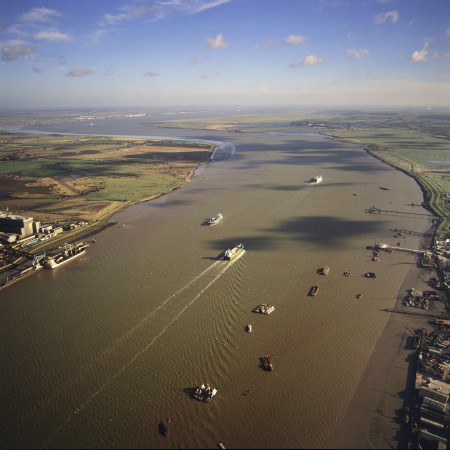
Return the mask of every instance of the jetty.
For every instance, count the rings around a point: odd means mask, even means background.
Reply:
[[[366,209],[365,210],[366,213],[377,214],[383,214],[400,215],[410,217],[429,218],[434,220],[435,216],[430,214],[421,213],[409,212],[390,210],[384,210],[377,208],[373,206]]]

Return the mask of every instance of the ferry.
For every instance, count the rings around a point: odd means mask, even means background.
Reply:
[[[310,296],[315,296],[317,294],[319,287],[316,285],[312,285],[314,286],[311,286],[309,293]]]
[[[268,315],[269,314],[274,311],[275,307],[273,306],[274,305],[270,306],[267,304],[261,304],[263,305],[258,305],[257,307],[253,309],[253,312],[255,312]]]
[[[210,226],[214,226],[218,224],[218,223],[222,221],[223,217],[223,216],[220,212],[216,217],[210,218],[208,221],[208,225]]]
[[[314,177],[313,180],[314,183],[320,183],[324,180],[323,179],[322,175],[321,175]]]
[[[84,242],[85,243],[69,244],[64,244],[61,251],[55,255],[49,256],[45,259],[44,264],[45,268],[53,269],[58,267],[80,256],[85,253],[86,249],[89,245],[88,243]]]
[[[239,256],[240,256],[245,252],[243,244],[238,244],[238,245],[231,249],[227,249],[224,254],[224,259],[226,260],[230,260],[234,259]]]
[[[217,393],[218,392],[216,388],[211,388],[209,384],[203,384],[199,386],[198,386],[195,391],[194,396],[197,400],[205,402],[210,402],[211,400]]]

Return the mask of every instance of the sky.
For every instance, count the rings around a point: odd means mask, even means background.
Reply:
[[[450,106],[450,0],[0,0],[0,109],[17,109],[107,107],[146,107],[227,105],[296,106]]]

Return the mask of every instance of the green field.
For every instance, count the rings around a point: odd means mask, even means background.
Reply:
[[[127,138],[18,134],[2,132],[0,136],[0,210],[8,210],[32,216],[43,221],[76,220],[96,221],[123,206],[159,196],[185,184],[197,166],[208,162],[213,149],[211,145],[202,143]]]

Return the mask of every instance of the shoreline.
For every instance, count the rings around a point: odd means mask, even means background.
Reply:
[[[410,314],[398,314],[387,312],[390,316],[373,349],[360,380],[341,420],[332,438],[330,448],[345,449],[372,448],[407,448],[411,437],[411,428],[403,423],[404,407],[413,405],[415,385],[415,355],[411,340],[416,329],[427,327],[433,316],[430,312],[429,317]],[[407,273],[397,293],[395,306],[399,307],[402,303],[407,290],[413,287],[419,290],[429,290],[426,280],[432,275],[424,269],[413,264]],[[429,248],[434,238],[434,232],[429,236],[420,238],[420,249]],[[436,231],[436,226],[431,225],[428,231]],[[446,307],[444,299],[444,305],[440,310]]]

